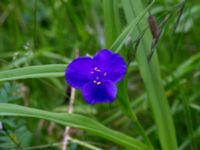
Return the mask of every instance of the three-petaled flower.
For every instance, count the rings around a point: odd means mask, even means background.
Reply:
[[[122,57],[118,54],[106,49],[103,49],[96,53],[97,54],[93,57],[86,56],[77,58],[72,61],[68,66],[65,72],[65,78],[69,85],[77,89],[81,89],[83,97],[89,104],[106,103],[110,102],[110,103],[114,101],[116,97],[117,91],[116,83],[120,81],[124,76],[126,72],[126,64]]]

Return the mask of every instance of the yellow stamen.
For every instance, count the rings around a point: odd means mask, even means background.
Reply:
[[[97,85],[100,85],[101,84],[100,80],[98,83],[97,81]]]
[[[98,67],[95,67],[94,70],[98,72],[101,72],[100,68],[99,70]]]

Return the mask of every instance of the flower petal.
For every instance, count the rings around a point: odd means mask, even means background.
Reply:
[[[65,78],[68,83],[71,86],[79,89],[83,87],[84,85],[92,80],[92,76],[91,72],[93,69],[93,59],[89,57],[81,57],[74,59],[68,66],[65,72]]]
[[[117,89],[115,85],[112,81],[107,80],[105,81],[104,81],[100,84],[98,85],[92,82],[88,83],[83,87],[82,92],[84,98],[89,104],[106,103],[110,103],[114,101],[116,97],[117,91]]]
[[[99,51],[94,57],[94,62],[96,67],[97,67],[102,71],[105,73],[105,78],[112,81],[116,83],[117,82],[121,80],[124,76],[126,72],[126,64],[123,58],[118,54],[106,49]]]

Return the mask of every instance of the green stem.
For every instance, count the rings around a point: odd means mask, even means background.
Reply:
[[[129,117],[133,123],[135,123],[136,126],[143,138],[145,143],[148,144],[148,145],[150,149],[150,150],[154,150],[154,148],[150,140],[145,132],[144,128],[143,128],[138,119],[135,113],[131,110],[133,112],[130,114],[133,114]]]

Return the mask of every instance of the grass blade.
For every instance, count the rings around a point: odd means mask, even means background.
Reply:
[[[136,18],[132,19],[130,23],[123,31],[114,42],[111,47],[110,49],[115,50],[117,52],[119,52],[123,45],[125,40],[128,38],[126,37],[129,37],[137,26],[140,21],[142,18],[148,11],[151,7],[153,5],[154,1],[152,1],[151,4],[147,5],[149,6],[147,7],[143,10],[141,12]]]
[[[172,118],[167,100],[167,99],[165,95],[160,74],[158,59],[156,54],[153,56],[150,64],[148,64],[147,59],[147,58],[151,44],[151,36],[149,30],[143,37],[141,44],[140,44],[137,52],[136,57],[139,67],[140,72],[144,82],[150,102],[154,116],[158,131],[159,139],[163,150],[178,150],[177,146],[176,135],[174,127]],[[130,24],[133,19],[140,15],[140,12],[144,10],[142,2],[139,0],[131,1],[133,0],[122,0],[124,9],[125,15],[129,24]],[[132,38],[136,37],[144,30],[147,25],[146,18],[144,17],[141,21],[139,25],[137,25],[137,31],[132,34]]]
[[[119,2],[117,3],[116,1],[110,0],[104,0],[104,17],[105,25],[106,41],[106,45],[108,46],[112,45],[109,43],[113,43],[113,44],[110,49],[115,50],[113,51],[119,52],[128,36],[131,34],[141,19],[149,9],[152,6],[153,2],[135,19],[132,22],[118,37],[115,41],[116,34],[117,36],[121,30],[121,25],[119,21],[120,19],[118,7]],[[133,111],[132,111],[127,91],[127,77],[125,77],[123,81],[121,81],[118,85],[118,89],[119,91],[117,97],[119,105],[121,109],[133,122],[143,137],[146,144],[148,144],[149,148],[147,149],[153,149],[153,148],[150,141],[146,135],[142,127]],[[127,51],[123,51],[121,53],[124,57]]]
[[[115,0],[104,0],[103,3],[104,15],[105,31],[106,43],[106,47],[110,47],[110,46],[119,34],[121,31],[121,26],[118,7],[118,2]]]
[[[36,78],[54,77],[63,77],[64,75],[64,71],[67,65],[65,64],[54,64],[50,65],[44,65],[32,66],[20,68],[8,70],[0,72],[0,81],[16,80],[19,79]]]
[[[59,113],[50,112],[42,110],[31,108],[26,107],[13,104],[7,104],[1,103],[0,106],[0,115],[3,116],[16,116],[31,117],[44,119],[56,122],[63,125],[81,129],[87,131],[104,138],[112,141],[127,148],[138,150],[143,150],[147,149],[146,145],[139,141],[122,133],[115,131],[104,126],[96,121],[91,119],[87,117],[75,114]]]

